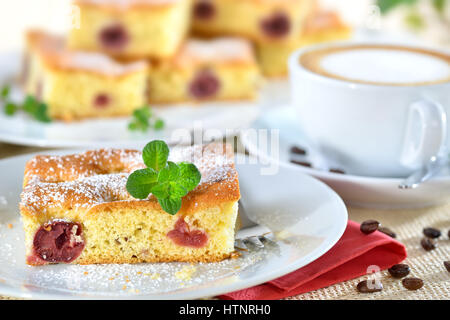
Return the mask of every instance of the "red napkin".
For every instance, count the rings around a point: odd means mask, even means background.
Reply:
[[[372,265],[376,265],[382,270],[386,269],[404,260],[407,256],[406,249],[403,244],[382,233],[377,231],[369,235],[363,234],[360,230],[360,225],[352,221],[348,221],[347,228],[340,240],[325,254],[318,259],[304,267],[282,277],[254,287],[230,293],[220,296],[220,298],[230,300],[260,300],[279,299],[315,290],[358,277],[367,274],[368,267]]]

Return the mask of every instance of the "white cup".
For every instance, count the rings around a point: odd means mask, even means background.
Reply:
[[[348,173],[367,176],[396,177],[403,177],[425,164],[433,157],[450,149],[446,116],[450,111],[450,82],[422,85],[388,85],[372,84],[343,80],[321,75],[306,68],[299,62],[302,55],[309,51],[328,46],[352,46],[356,43],[338,43],[306,48],[293,53],[289,61],[289,68],[293,105],[297,112],[299,122],[302,130],[316,145],[323,155],[330,158],[343,165]]]

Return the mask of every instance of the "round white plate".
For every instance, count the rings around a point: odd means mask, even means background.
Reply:
[[[261,99],[257,101],[243,102],[215,102],[199,104],[191,103],[185,103],[172,106],[151,106],[155,114],[166,122],[165,129],[161,131],[150,130],[146,133],[128,131],[128,124],[131,119],[130,117],[88,120],[67,123],[60,121],[56,121],[46,124],[35,121],[27,115],[20,113],[11,117],[4,114],[2,105],[0,105],[0,141],[16,144],[44,147],[67,148],[91,147],[128,146],[132,145],[140,146],[153,139],[162,139],[170,143],[178,142],[179,129],[189,132],[195,129],[211,129],[219,130],[222,136],[232,133],[239,129],[248,127],[259,115],[261,106],[269,103]],[[21,57],[20,52],[0,53],[0,85],[9,82],[19,74]],[[13,86],[12,97],[17,101],[23,100],[23,93],[18,86]],[[269,98],[268,94],[264,96],[265,100]]]
[[[313,164],[320,161],[314,154],[314,149],[296,122],[295,111],[289,107],[280,107],[267,112],[251,126],[255,129],[279,129],[279,140],[276,140],[277,146],[269,139],[258,139],[253,130],[243,130],[240,135],[241,141],[250,154],[257,156],[263,159],[277,164],[283,168],[288,168],[311,175],[323,181],[335,190],[349,205],[385,209],[424,207],[444,203],[450,201],[450,173],[448,169],[443,171],[439,176],[421,185],[415,189],[402,190],[397,187],[402,180],[398,178],[387,178],[369,177],[346,174],[339,174],[298,165],[290,163],[291,159],[302,161],[306,160]],[[306,158],[291,154],[290,149],[294,145],[302,147],[310,152]],[[351,168],[346,167],[344,162],[335,167],[351,174]]]
[[[18,204],[25,162],[33,155],[25,155],[0,161],[0,171],[2,178],[0,189],[0,294],[28,298],[79,299],[190,299],[213,296],[246,288],[275,279],[304,266],[326,253],[339,239],[347,226],[347,210],[339,196],[323,183],[298,171],[282,167],[276,175],[260,175],[264,165],[254,164],[246,157],[238,157],[237,161],[242,197],[240,202],[245,214],[243,218],[245,228],[237,232],[237,239],[251,235],[260,235],[270,230],[269,240],[263,249],[249,245],[249,252],[243,251],[239,258],[216,263],[194,264],[176,263],[122,265],[52,265],[37,267],[26,266],[25,261],[24,235],[19,217]],[[191,272],[190,278],[179,276]],[[249,220],[257,222],[257,226]]]

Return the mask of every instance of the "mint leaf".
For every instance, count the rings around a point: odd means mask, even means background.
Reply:
[[[410,12],[405,18],[405,23],[412,29],[419,31],[419,30],[424,28],[425,24],[424,20],[418,12]]]
[[[154,196],[159,199],[160,198],[168,198],[170,194],[169,191],[169,183],[161,183],[154,186],[151,191]]]
[[[36,120],[47,123],[52,121],[50,117],[48,115],[47,110],[48,108],[46,104],[39,101],[32,96],[27,96],[23,104],[22,108],[25,112],[29,114]]]
[[[52,121],[50,117],[48,116],[47,111],[47,105],[43,103],[39,103],[36,107],[33,117],[37,120],[41,122],[47,122],[47,123]]]
[[[385,14],[396,7],[403,4],[408,5],[412,5],[416,3],[418,1],[416,0],[377,0],[377,4],[382,14]]]
[[[178,164],[178,165],[180,172],[180,176],[177,182],[187,189],[189,191],[191,191],[197,187],[197,186],[200,182],[201,178],[201,174],[195,165],[191,163],[182,162]]]
[[[143,107],[135,110],[133,113],[131,122],[128,125],[128,129],[133,131],[138,130],[145,132],[153,127],[155,130],[159,130],[163,129],[165,125],[163,119],[151,119],[154,117],[151,109],[148,105]],[[152,127],[153,121],[154,123]]]
[[[189,190],[179,183],[175,182],[170,182],[169,184],[170,196],[175,197],[179,197],[181,198],[187,195],[189,191]]]
[[[7,84],[3,86],[0,92],[0,95],[2,99],[7,99],[9,97],[10,91],[10,85]]]
[[[146,166],[155,170],[159,171],[165,167],[166,165],[169,153],[169,149],[167,145],[164,141],[159,140],[155,140],[145,145],[143,152],[143,160]]]
[[[158,182],[164,182],[176,180],[179,178],[180,174],[180,170],[178,166],[174,163],[168,160],[167,165],[167,166],[160,171],[158,177]]]
[[[433,0],[433,5],[438,12],[442,14],[444,12],[445,4],[446,0]]]
[[[126,188],[129,193],[135,198],[139,199],[143,199],[147,198],[150,193],[152,189],[156,184],[158,175],[156,171],[150,168],[145,169],[137,170],[132,173],[129,177],[127,181]]]
[[[162,130],[164,128],[165,124],[165,123],[162,119],[158,119],[155,121],[154,128],[156,130]]]
[[[167,198],[163,199],[158,199],[158,201],[161,206],[163,210],[172,215],[175,215],[181,208],[182,202],[181,198]]]
[[[36,109],[37,102],[35,98],[32,96],[28,95],[25,100],[23,104],[23,108],[25,112],[30,113],[34,113]]]
[[[11,102],[8,102],[5,106],[4,111],[6,115],[10,116],[14,115],[17,111],[18,110],[18,106],[15,104]]]
[[[195,165],[191,163],[183,162],[177,164],[168,160],[169,153],[169,149],[165,141],[155,140],[147,144],[143,151],[143,158],[144,162],[148,168],[135,171],[129,176],[126,187],[129,193],[134,197],[140,199],[146,199],[150,193],[157,199],[163,210],[173,215],[177,213],[181,208],[182,198],[187,195],[189,191],[195,189],[200,182],[201,178],[201,174]]]

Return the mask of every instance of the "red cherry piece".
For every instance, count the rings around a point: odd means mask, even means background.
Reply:
[[[55,221],[44,225],[39,228],[35,235],[33,243],[35,257],[30,257],[27,259],[31,262],[36,262],[41,260],[43,265],[45,262],[52,263],[69,263],[75,260],[81,253],[84,248],[84,241],[82,237],[82,229],[81,224],[63,221]]]
[[[209,70],[204,70],[197,73],[197,74],[192,81],[189,87],[189,91],[192,96],[197,99],[204,99],[212,97],[219,91],[220,85],[219,79]]]
[[[208,240],[208,236],[204,231],[196,229],[197,230],[192,230],[189,226],[184,220],[184,218],[180,218],[176,223],[174,229],[167,233],[167,237],[171,239],[174,243],[180,246],[195,248],[201,248],[205,246]]]
[[[111,100],[111,98],[106,94],[98,94],[95,98],[93,103],[95,107],[100,108],[98,109],[105,108],[110,104]]]
[[[201,20],[208,20],[214,17],[215,13],[215,8],[214,4],[210,1],[205,0],[207,1],[201,1],[197,2],[194,6],[193,13],[194,17]]]
[[[120,51],[125,48],[129,41],[129,36],[127,32],[123,26],[119,24],[114,24],[103,28],[99,34],[99,41],[103,48],[114,51]]]
[[[289,33],[291,28],[291,24],[288,16],[284,13],[278,12],[269,17],[266,18],[261,21],[261,28],[264,34],[270,37],[275,38],[280,38],[285,36]]]

